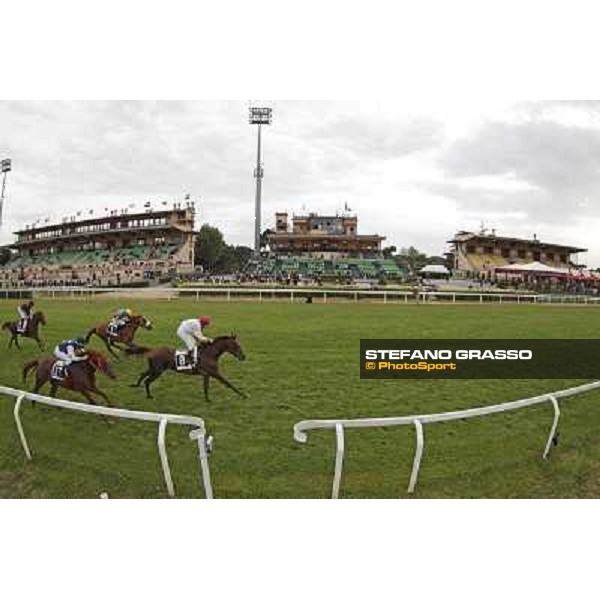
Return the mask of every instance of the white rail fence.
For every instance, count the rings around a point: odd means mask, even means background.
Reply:
[[[157,445],[166,488],[170,497],[175,497],[175,490],[171,473],[165,439],[168,424],[188,426],[192,428],[189,435],[190,439],[197,443],[198,450],[200,479],[207,499],[213,499],[213,493],[210,475],[208,456],[212,449],[212,437],[208,437],[203,419],[192,416],[156,413],[90,405],[54,398],[47,397],[7,387],[0,386],[0,395],[11,397],[15,399],[14,409],[13,413],[18,433],[27,460],[32,460],[32,453],[24,429],[20,414],[22,402],[26,401],[38,403],[58,408],[99,415],[106,417],[158,423]]]
[[[345,449],[344,429],[401,426],[414,426],[416,442],[412,469],[408,489],[408,493],[413,493],[416,487],[425,447],[424,425],[467,419],[516,410],[549,402],[554,408],[554,417],[542,456],[545,460],[549,457],[558,426],[560,415],[559,400],[564,399],[595,390],[600,389],[600,381],[572,388],[506,403],[452,412],[396,417],[348,419],[305,420],[294,424],[294,437],[297,442],[306,443],[308,430],[329,429],[336,431],[336,451],[332,489],[332,499],[339,498],[343,469]]]
[[[312,296],[314,300],[323,302],[348,301],[354,302],[365,301],[389,303],[430,302],[434,301],[454,303],[466,302],[484,304],[581,304],[600,305],[600,297],[581,295],[551,294],[491,293],[441,291],[417,292],[403,290],[322,289],[302,288],[272,288],[222,287],[148,288],[117,288],[65,287],[0,289],[0,299],[15,299],[32,296],[58,298],[94,298],[109,294],[116,298],[124,297],[151,298],[160,297],[169,300],[183,298],[202,300],[210,298],[231,301],[245,299],[264,301],[274,300],[294,302],[304,301],[307,296]]]

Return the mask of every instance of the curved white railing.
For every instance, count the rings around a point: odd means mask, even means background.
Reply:
[[[199,417],[138,411],[133,410],[84,404],[56,398],[52,398],[7,387],[0,386],[0,395],[11,397],[15,398],[14,418],[24,452],[28,460],[32,460],[32,454],[24,430],[20,414],[21,405],[24,400],[64,409],[122,419],[153,422],[158,424],[157,445],[166,487],[170,497],[175,497],[175,492],[171,474],[165,440],[166,430],[168,424],[182,425],[192,427],[189,436],[192,441],[197,440],[200,468],[200,474],[206,498],[212,500],[213,494],[208,459],[208,455],[212,449],[212,438],[207,436],[204,420]]]
[[[600,297],[581,295],[521,293],[471,292],[434,291],[417,293],[407,290],[325,289],[302,288],[235,287],[217,286],[213,287],[148,288],[106,288],[84,287],[14,288],[0,289],[0,298],[18,298],[26,294],[41,294],[54,298],[68,297],[79,298],[87,298],[100,297],[105,294],[111,294],[117,298],[135,295],[141,297],[152,297],[158,293],[168,300],[180,298],[206,299],[210,297],[230,301],[243,298],[251,298],[259,301],[283,299],[292,302],[303,301],[307,295],[325,303],[341,299],[357,302],[364,300],[386,302],[424,302],[437,301],[454,303],[467,302],[485,304],[573,304],[600,305]]]
[[[296,423],[293,428],[295,441],[306,443],[308,431],[320,429],[332,429],[336,431],[336,454],[331,498],[338,499],[342,476],[345,449],[344,430],[348,428],[365,428],[399,426],[414,426],[416,437],[415,453],[408,490],[409,494],[414,492],[417,482],[425,446],[424,425],[478,417],[515,410],[543,403],[551,403],[554,410],[554,418],[543,454],[544,459],[548,458],[555,438],[560,416],[559,399],[564,399],[600,388],[600,380],[572,388],[506,403],[451,412],[408,416],[355,419],[329,419],[307,420]]]

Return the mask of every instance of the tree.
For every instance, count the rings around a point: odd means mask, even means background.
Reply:
[[[200,229],[195,244],[195,262],[203,267],[207,271],[214,271],[217,266],[219,257],[226,245],[224,241],[223,236],[219,229],[204,223]]]
[[[239,268],[243,268],[250,259],[253,253],[252,249],[246,246],[235,246],[234,250]]]
[[[395,254],[397,250],[396,246],[389,246],[384,248],[383,249],[382,251],[384,258],[390,258]]]
[[[415,275],[428,263],[428,259],[427,255],[421,252],[411,245],[409,248],[402,248],[399,254],[396,258],[397,262],[401,265],[407,267],[411,275]]]
[[[196,239],[195,252],[195,261],[197,265],[201,265],[206,272],[223,273],[232,273],[240,271],[248,261],[252,254],[252,249],[245,246],[237,246],[229,245],[225,242],[222,234],[218,228],[205,224],[201,228]]]

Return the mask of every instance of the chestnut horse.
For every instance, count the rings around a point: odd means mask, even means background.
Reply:
[[[108,323],[98,325],[87,333],[86,339],[86,343],[89,342],[92,335],[98,336],[105,344],[108,351],[115,357],[117,357],[116,353],[111,349],[114,347],[123,350],[125,346],[129,346],[133,343],[137,330],[141,327],[147,330],[152,330],[153,326],[151,321],[142,315],[132,317],[130,321],[124,326],[120,330],[116,337],[108,333]]]
[[[44,344],[39,335],[39,325],[46,325],[46,319],[44,313],[41,311],[37,311],[29,318],[25,332],[19,332],[19,326],[22,321],[7,322],[3,323],[2,330],[7,330],[11,333],[11,338],[8,345],[9,350],[14,342],[17,348],[22,350],[17,337],[21,336],[31,338],[37,341],[40,350],[44,351]]]
[[[147,398],[151,400],[150,384],[160,377],[167,370],[193,375],[199,375],[203,377],[205,399],[209,402],[208,393],[210,377],[216,379],[242,397],[247,396],[239,390],[219,373],[218,360],[226,352],[231,354],[242,362],[246,358],[236,335],[232,334],[231,336],[220,336],[202,348],[198,347],[198,358],[196,366],[192,369],[183,371],[177,370],[175,354],[176,350],[172,348],[164,347],[152,349],[133,345],[125,350],[127,355],[144,354],[148,362],[148,369],[140,375],[136,384],[132,384],[131,387],[140,387],[143,381],[146,389]]]
[[[96,394],[104,399],[107,405],[111,406],[106,394],[96,387],[96,372],[100,371],[111,379],[116,379],[116,375],[110,364],[102,354],[93,350],[87,350],[88,361],[73,362],[68,368],[67,377],[63,380],[56,380],[51,377],[53,365],[59,360],[54,357],[50,357],[32,360],[25,364],[23,370],[23,381],[25,381],[29,372],[35,367],[36,381],[33,393],[38,393],[44,384],[49,381],[51,387],[49,395],[54,398],[59,387],[80,393],[92,404],[96,404],[90,393]]]

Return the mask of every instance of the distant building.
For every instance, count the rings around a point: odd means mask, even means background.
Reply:
[[[8,286],[21,284],[106,285],[116,285],[140,282],[145,279],[165,277],[194,271],[194,242],[197,234],[194,230],[195,209],[192,204],[183,207],[176,205],[171,209],[127,214],[126,210],[114,211],[106,216],[69,219],[59,224],[37,225],[15,232],[16,241],[9,246],[13,252],[11,260],[0,268],[0,285]]]
[[[495,267],[536,262],[555,267],[568,268],[575,266],[579,263],[578,254],[588,251],[579,247],[543,242],[534,235],[532,239],[497,236],[494,231],[490,233],[484,232],[478,234],[466,231],[460,231],[448,242],[452,249],[447,253],[448,261],[454,271],[467,272],[493,271]]]
[[[321,216],[314,213],[304,216],[293,216],[291,231],[288,220],[288,213],[278,212],[276,216],[276,228],[275,232],[268,234],[266,240],[271,252],[275,254],[296,255],[303,255],[326,260],[348,257],[372,257],[381,255],[382,244],[386,237],[376,235],[358,235],[358,220],[356,216],[345,215],[339,216]]]

